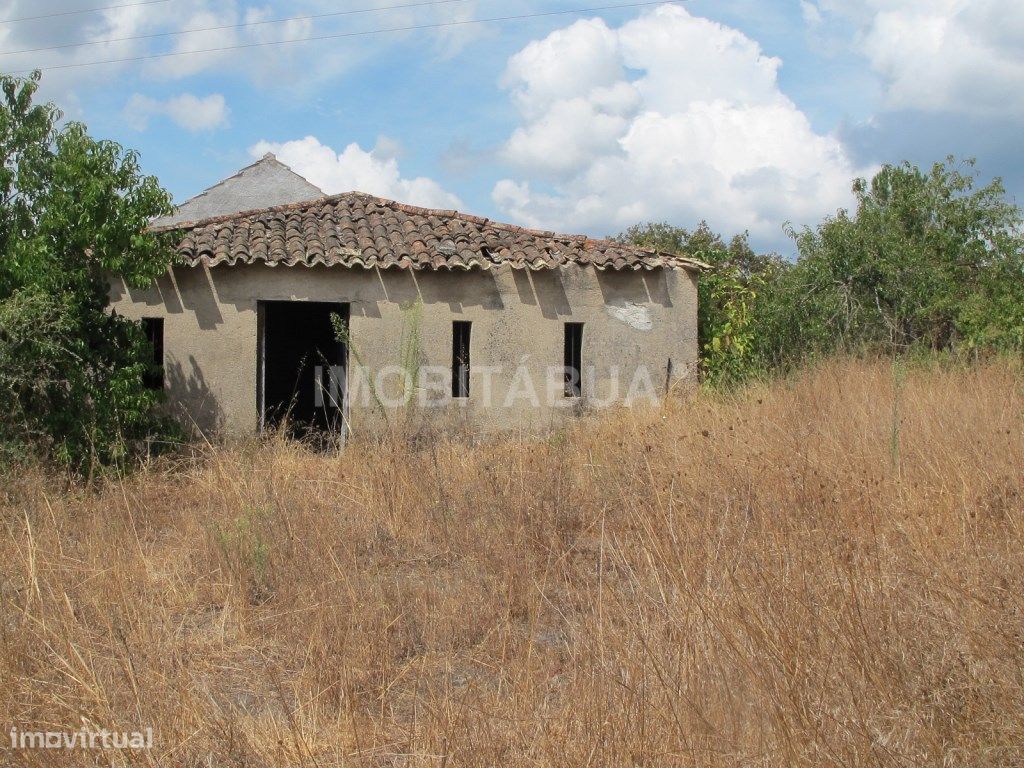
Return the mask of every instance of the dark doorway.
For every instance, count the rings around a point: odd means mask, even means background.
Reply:
[[[332,314],[340,316],[346,335],[349,321],[349,304],[296,301],[260,301],[262,328],[260,338],[259,401],[263,427],[277,427],[286,423],[292,435],[302,437],[315,433],[333,432],[343,435],[347,408],[347,346],[339,340],[331,319]]]

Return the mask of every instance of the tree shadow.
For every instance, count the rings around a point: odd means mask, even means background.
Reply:
[[[194,357],[190,355],[188,359],[188,371],[178,360],[172,359],[166,364],[166,391],[168,395],[167,406],[171,414],[195,437],[211,439],[221,431],[225,422],[223,410],[218,400],[209,387]]]

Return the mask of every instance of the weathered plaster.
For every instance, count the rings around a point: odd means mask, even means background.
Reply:
[[[402,340],[418,316],[421,365],[450,367],[452,320],[472,321],[471,397],[467,400],[447,400],[443,408],[481,429],[539,428],[573,413],[573,403],[559,396],[559,380],[548,383],[549,368],[562,365],[564,322],[584,322],[583,368],[593,368],[593,378],[585,377],[583,402],[611,399],[617,390],[612,371],[619,370],[618,392],[621,396],[638,367],[645,367],[658,390],[693,375],[697,357],[696,275],[683,270],[604,272],[574,266],[534,272],[501,268],[456,273],[251,265],[175,269],[146,290],[130,289],[116,279],[110,292],[114,310],[131,318],[164,316],[167,389],[170,404],[204,432],[245,433],[259,424],[257,400],[258,300],[296,300],[349,302],[351,315],[352,366],[357,356],[370,372],[400,365]],[[376,406],[361,404],[356,396],[350,410],[353,430],[370,427],[380,415]],[[538,406],[518,398],[508,408],[502,405],[522,384],[515,371],[522,363],[518,376],[530,378],[543,399]],[[490,384],[492,408],[484,407],[484,387]]]

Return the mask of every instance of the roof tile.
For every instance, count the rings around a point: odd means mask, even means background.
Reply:
[[[596,240],[577,235],[564,235],[493,222],[485,218],[449,211],[421,208],[354,192],[298,203],[161,227],[153,230],[182,232],[175,250],[182,261],[189,266],[263,262],[271,266],[318,265],[432,270],[482,268],[504,265],[539,270],[574,264],[616,270],[671,268],[702,269],[707,266],[694,259],[652,251],[609,240]]]

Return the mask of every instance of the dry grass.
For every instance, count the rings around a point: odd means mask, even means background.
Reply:
[[[913,369],[902,383],[889,364],[842,362],[730,398],[700,397],[659,411],[616,413],[585,421],[544,441],[508,441],[470,448],[441,440],[426,446],[356,445],[339,457],[318,456],[284,443],[219,449],[191,467],[154,469],[94,491],[64,491],[31,473],[10,484],[2,501],[0,720],[27,730],[155,727],[155,748],[149,753],[15,752],[0,732],[1,759],[16,765],[88,764],[194,766],[1023,765],[1024,761],[1024,386],[1018,370],[1000,363],[959,370]]]

